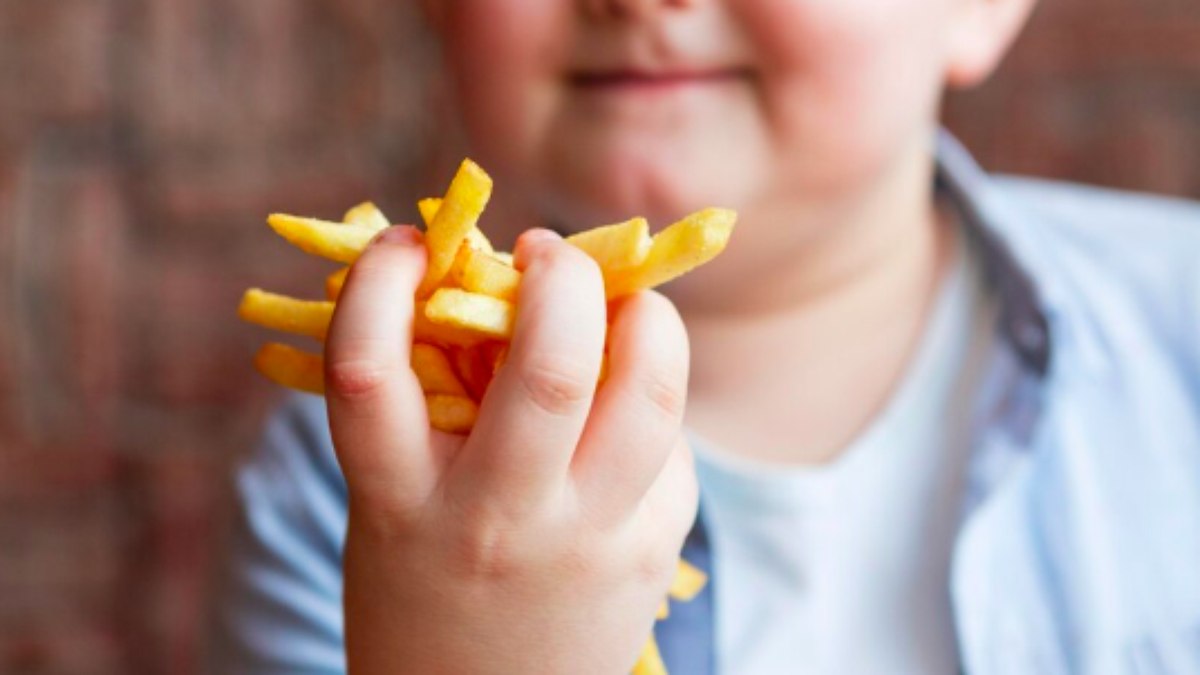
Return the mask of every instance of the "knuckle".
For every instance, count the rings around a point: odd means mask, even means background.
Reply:
[[[357,536],[364,537],[371,541],[394,547],[407,545],[414,533],[414,524],[419,521],[420,505],[402,502],[390,494],[383,494],[378,490],[363,489],[352,479],[348,478],[348,523]]]
[[[583,364],[572,359],[540,357],[531,361],[520,372],[520,382],[528,398],[541,410],[552,415],[559,416],[572,413],[587,402],[592,394],[595,378]]]
[[[676,568],[679,555],[679,547],[659,543],[647,547],[640,555],[634,556],[634,564],[633,575],[649,586],[668,588]]]
[[[332,359],[327,362],[325,370],[325,384],[326,394],[347,400],[367,398],[380,391],[389,379],[391,371],[375,361],[362,359],[336,360]]]
[[[597,579],[610,569],[608,556],[604,555],[604,549],[592,546],[582,540],[566,541],[556,555],[553,562],[555,573],[564,579],[577,580]]]
[[[673,371],[665,368],[655,367],[644,374],[639,383],[639,389],[642,393],[643,398],[661,415],[672,420],[681,419],[685,410],[687,396],[685,378]]]
[[[459,536],[454,539],[455,545],[451,558],[457,574],[463,578],[485,581],[495,581],[511,578],[523,568],[520,546],[516,543],[516,534],[513,528],[503,525],[478,523],[470,526]]]

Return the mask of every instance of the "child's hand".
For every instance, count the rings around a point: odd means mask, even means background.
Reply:
[[[587,256],[545,230],[526,233],[517,246],[517,265],[524,270],[516,329],[507,359],[489,388],[472,434],[466,440],[429,429],[421,388],[409,367],[414,292],[424,272],[424,248],[415,229],[396,226],[372,245],[355,264],[343,290],[326,347],[326,390],[333,441],[349,488],[349,526],[344,553],[346,648],[351,673],[626,673],[652,629],[656,607],[664,597],[698,501],[692,461],[681,430],[688,365],[688,344],[683,324],[670,302],[650,291],[629,298],[616,308],[609,345],[610,370],[602,390],[595,392],[605,338],[605,300],[599,269]]]

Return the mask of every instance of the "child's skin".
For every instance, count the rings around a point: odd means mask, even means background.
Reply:
[[[350,520],[345,553],[346,646],[351,672],[627,672],[649,631],[695,509],[697,490],[682,421],[734,453],[794,463],[828,462],[863,428],[884,402],[906,364],[949,251],[951,234],[931,199],[932,146],[941,89],[974,84],[990,73],[1021,25],[1034,0],[427,0],[427,12],[440,37],[472,154],[496,176],[503,211],[533,213],[545,223],[575,230],[641,213],[660,225],[704,205],[732,207],[742,215],[731,246],[716,262],[669,289],[674,305],[652,291],[628,299],[613,311],[610,379],[593,398],[606,320],[600,276],[593,262],[546,230],[534,230],[517,240],[517,265],[525,271],[514,343],[482,406],[478,424],[467,441],[428,431],[420,390],[407,364],[413,292],[425,266],[417,232],[396,227],[364,253],[346,282],[327,346],[327,395],[333,439],[350,491]]]

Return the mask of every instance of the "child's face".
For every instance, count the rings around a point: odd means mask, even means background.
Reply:
[[[505,191],[521,188],[544,212],[569,229],[580,229],[633,214],[647,214],[657,224],[706,205],[785,211],[788,205],[850,198],[928,140],[943,84],[953,69],[969,6],[1022,0],[431,0],[473,154],[506,181]]]

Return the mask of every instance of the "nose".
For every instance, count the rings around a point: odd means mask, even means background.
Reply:
[[[696,0],[580,0],[586,13],[595,18],[608,19],[632,19],[649,18],[657,12],[667,9],[682,9],[693,5]]]

